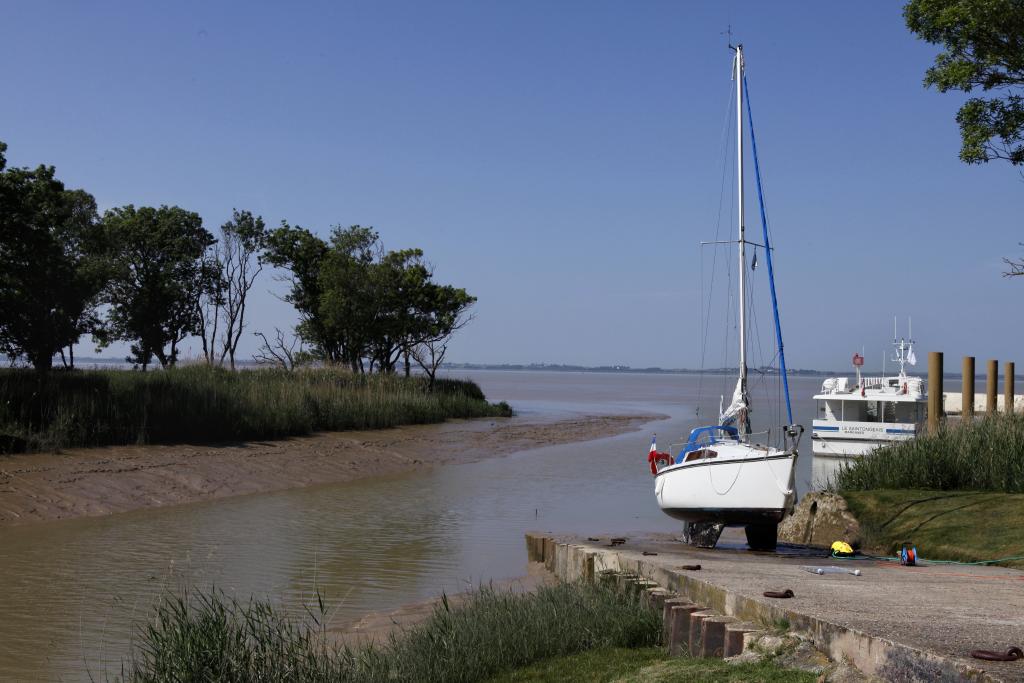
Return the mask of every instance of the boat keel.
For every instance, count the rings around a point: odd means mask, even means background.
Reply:
[[[716,545],[726,525],[722,522],[688,522],[684,524],[682,540],[689,545],[701,548],[714,548]]]

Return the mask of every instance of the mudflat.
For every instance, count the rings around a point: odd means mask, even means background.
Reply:
[[[339,622],[329,611],[325,623],[326,636],[332,644],[354,647],[372,644],[387,644],[391,635],[398,635],[428,620],[442,601],[441,596],[432,599],[403,605],[394,610],[364,614],[357,619]],[[558,580],[553,573],[548,572],[542,563],[527,563],[527,574],[517,578],[488,582],[488,587],[498,592],[524,593],[534,591],[541,586],[557,584]],[[463,592],[454,594],[446,594],[445,598],[451,606],[461,606],[472,593]]]
[[[72,449],[61,452],[0,456],[0,527],[50,520],[99,515],[352,480],[451,463],[469,462],[548,445],[595,439],[631,431],[661,415],[595,415],[558,419],[531,416],[470,420],[369,431],[332,432],[282,440],[210,445],[154,445]]]

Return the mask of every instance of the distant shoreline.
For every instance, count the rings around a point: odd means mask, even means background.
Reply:
[[[707,369],[647,367],[641,369],[622,365],[604,366],[584,366],[580,365],[536,363],[529,364],[444,363],[441,369],[449,372],[461,370],[558,372],[578,373],[613,374],[724,375],[732,375],[736,373],[736,367]],[[810,369],[790,369],[787,374],[791,377],[822,377],[852,375],[853,369],[834,370]],[[85,370],[90,365],[109,365],[125,367],[129,365],[122,360],[107,358],[83,357],[76,360],[76,364]],[[772,376],[780,376],[777,369],[750,368],[750,372]],[[266,366],[250,361],[239,361],[238,366],[245,368],[257,368]],[[943,379],[962,379],[961,373],[943,373]],[[927,377],[927,372],[915,373],[911,371],[910,376]],[[878,376],[882,373],[864,372],[865,376]],[[1015,374],[1016,378],[1024,379],[1024,374]],[[979,372],[977,378],[983,378],[984,374]]]
[[[672,374],[677,375],[692,374],[731,375],[736,374],[736,368],[691,369],[683,368],[662,368],[658,367],[636,368],[628,366],[582,366],[562,364],[485,364],[463,363],[445,363],[442,368],[448,371],[459,370],[539,371],[583,373],[626,374]],[[824,376],[840,374],[835,371],[811,370],[800,369],[787,371],[789,376]],[[749,368],[750,372],[775,376],[780,374],[776,368],[767,369]]]
[[[717,368],[701,370],[697,369],[633,368],[626,366],[583,366],[548,364],[493,364],[447,363],[442,368],[450,372],[457,370],[517,371],[616,374],[721,375],[731,376],[736,374],[736,368]],[[789,377],[817,377],[852,376],[854,371],[850,369],[842,370],[792,369],[787,372]],[[750,373],[771,376],[780,376],[777,369],[767,369],[749,368]],[[957,380],[962,378],[961,373],[944,373],[942,378]],[[910,372],[908,376],[927,379],[927,372],[914,373]],[[861,373],[867,377],[879,377],[882,373],[868,371]],[[980,372],[976,375],[976,381],[981,382],[986,376]],[[1024,374],[1015,374],[1015,378],[1024,380]],[[886,371],[886,376],[895,376],[893,372]]]

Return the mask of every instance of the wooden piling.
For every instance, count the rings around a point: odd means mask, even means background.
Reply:
[[[964,356],[962,366],[962,405],[961,410],[962,420],[969,421],[973,418],[974,414],[975,365],[975,358],[972,356]]]
[[[1011,415],[1014,411],[1014,381],[1015,365],[1013,361],[1009,361],[1004,364],[1004,412]]]
[[[991,416],[997,414],[997,396],[998,374],[998,360],[990,359],[987,364],[986,406],[986,413]]]
[[[943,352],[929,352],[928,404],[928,426],[929,432],[933,433],[937,431],[941,423],[943,407]]]

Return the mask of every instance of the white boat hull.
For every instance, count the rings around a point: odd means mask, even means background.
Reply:
[[[731,525],[766,523],[778,523],[795,505],[795,463],[798,453],[773,450],[767,454],[751,452],[750,456],[672,465],[659,471],[655,480],[655,491],[658,503],[663,512],[675,518],[689,522],[719,522]]]
[[[888,445],[915,438],[920,428],[916,423],[864,423],[817,419],[813,421],[812,436],[813,454],[817,457],[828,457],[849,458],[866,455],[878,447]]]

